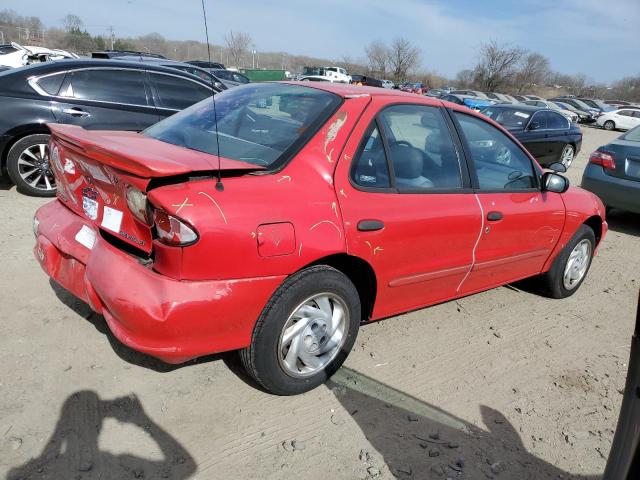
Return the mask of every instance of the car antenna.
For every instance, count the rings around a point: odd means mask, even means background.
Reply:
[[[221,171],[220,148],[218,132],[215,93],[215,89],[213,75],[210,74],[210,78],[212,90],[212,97],[216,142],[216,146],[218,161],[218,167],[216,187],[217,191],[223,191],[224,187],[221,180]],[[201,0],[203,12],[204,23],[207,45],[207,49],[209,65],[211,64],[211,57],[208,30],[204,0]]]

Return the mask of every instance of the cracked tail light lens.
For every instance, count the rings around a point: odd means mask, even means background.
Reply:
[[[590,159],[589,157],[589,162],[597,165],[601,165],[604,169],[615,170],[616,167],[614,154],[597,150],[591,154]]]
[[[128,186],[126,190],[126,197],[128,208],[136,218],[147,225],[151,224],[151,218],[150,209],[146,194],[140,190],[132,186]]]
[[[198,240],[198,235],[194,229],[178,218],[160,210],[154,210],[154,225],[159,241],[170,246],[184,246],[192,244]]]

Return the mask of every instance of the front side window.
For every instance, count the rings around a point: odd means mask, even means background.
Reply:
[[[628,110],[622,110],[618,112],[618,115],[631,117],[633,115],[632,111]]]
[[[215,95],[215,112],[210,92],[205,100],[154,125],[144,131],[145,135],[168,143],[211,154],[217,155],[216,122],[221,156],[267,167],[275,167],[288,159],[290,152],[303,142],[307,141],[329,118],[341,103],[340,97],[325,91],[295,85],[267,84],[250,84],[223,91]]]
[[[517,144],[501,131],[487,122],[473,116],[461,113],[454,112],[468,145],[478,178],[479,187],[484,190],[519,190],[536,188],[537,184],[535,179],[533,165],[529,158]]]
[[[212,95],[212,91],[208,88],[194,81],[171,75],[161,74],[150,72],[150,76],[151,82],[155,89],[160,103],[159,107],[175,110],[181,110],[190,106]]]
[[[147,106],[147,100],[143,72],[135,70],[102,69],[84,70],[72,72],[69,87],[65,89],[63,96],[89,100],[125,104]]]
[[[567,119],[563,116],[557,113],[553,112],[545,112],[547,117],[547,129],[565,129],[569,127],[569,123]]]

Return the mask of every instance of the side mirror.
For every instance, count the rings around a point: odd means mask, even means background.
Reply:
[[[563,193],[567,191],[569,187],[569,180],[565,177],[556,173],[552,172],[547,172],[543,174],[542,179],[543,190],[556,193]]]
[[[531,131],[539,129],[541,125],[537,122],[531,122],[526,129]]]
[[[561,163],[557,162],[548,166],[547,168],[554,171],[554,172],[561,173],[565,173],[567,170],[566,166]]]

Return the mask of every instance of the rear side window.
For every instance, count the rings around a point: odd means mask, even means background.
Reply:
[[[72,72],[69,86],[61,95],[74,98],[114,103],[147,106],[147,100],[143,72],[132,70],[101,69],[99,70],[83,70]]]
[[[65,72],[60,73],[39,78],[36,83],[43,91],[50,95],[57,95],[59,91],[66,74]]]
[[[401,191],[462,188],[461,172],[457,152],[442,113],[438,108],[418,105],[396,105],[384,109],[379,116],[387,142],[389,155],[393,169],[396,187]]]
[[[351,175],[352,179],[357,185],[367,188],[389,188],[391,185],[388,164],[380,132],[375,122],[362,141],[358,155],[352,166]]]
[[[536,112],[532,117],[530,122],[529,127],[533,126],[535,123],[536,129],[548,129],[548,121],[547,112]]]
[[[193,81],[175,76],[150,72],[151,83],[155,88],[161,107],[176,110],[181,110],[190,106],[212,95],[211,90]]]
[[[519,190],[536,188],[536,184],[532,162],[519,146],[506,135],[489,123],[478,118],[458,112],[454,112],[468,145],[477,175],[480,189],[485,190]]]

